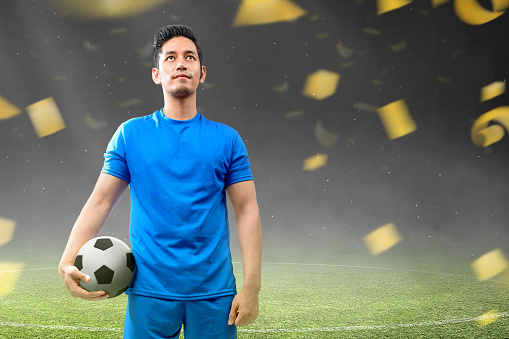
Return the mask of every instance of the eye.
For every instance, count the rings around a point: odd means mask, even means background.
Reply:
[[[173,59],[174,59],[174,56],[170,56],[172,55],[168,56],[167,56],[166,60]]]
[[[189,58],[193,60],[195,60],[195,57],[191,55],[188,55],[187,57],[189,60]]]

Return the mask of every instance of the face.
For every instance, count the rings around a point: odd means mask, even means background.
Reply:
[[[183,37],[175,37],[165,42],[161,49],[161,53],[159,57],[158,68],[153,68],[152,73],[153,81],[157,84],[161,84],[164,91],[176,98],[184,98],[194,93],[200,83],[204,82],[206,74],[206,70],[204,66],[200,66],[200,62],[198,56],[195,44],[190,39]]]

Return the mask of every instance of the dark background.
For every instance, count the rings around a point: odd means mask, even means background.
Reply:
[[[163,106],[162,91],[151,80],[153,33],[164,24],[181,23],[194,28],[204,53],[203,63],[207,68],[207,80],[198,90],[198,110],[209,119],[228,124],[239,131],[249,151],[256,183],[266,254],[310,247],[333,252],[335,243],[363,246],[362,237],[380,226],[393,221],[404,238],[401,245],[434,243],[449,246],[472,246],[472,253],[482,254],[498,246],[508,252],[509,190],[509,141],[507,137],[484,149],[473,145],[469,134],[474,120],[493,108],[509,104],[508,94],[480,103],[480,88],[495,81],[507,81],[509,53],[507,48],[508,14],[478,27],[462,22],[455,13],[452,1],[434,9],[429,1],[418,1],[378,17],[375,1],[293,0],[308,13],[294,21],[252,26],[231,27],[241,1],[165,1],[129,16],[104,18],[84,16],[74,1],[0,1],[0,95],[24,112],[10,119],[0,121],[0,216],[18,222],[13,241],[5,247],[49,241],[48,247],[61,251],[76,218],[92,190],[101,169],[105,147],[118,125],[129,118],[151,114]],[[390,141],[376,112],[353,107],[359,102],[379,107],[404,98],[419,129],[401,138]],[[26,105],[54,96],[67,127],[49,136],[38,139],[26,112]],[[342,74],[336,93],[320,102],[301,95],[306,77],[321,68]],[[128,239],[129,201],[127,193],[114,211],[103,234]],[[313,132],[319,120],[329,132],[341,135],[333,148],[323,147]],[[318,153],[328,154],[328,165],[313,171],[303,171],[304,160]],[[347,60],[337,52],[339,42],[354,52]],[[390,48],[403,41],[407,46],[399,52]],[[376,30],[379,34],[366,33],[365,28]],[[284,86],[285,91],[276,91],[273,86]],[[489,10],[491,1],[480,1]],[[136,2],[124,1],[131,7]]]

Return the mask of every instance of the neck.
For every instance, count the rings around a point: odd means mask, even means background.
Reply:
[[[189,120],[193,118],[197,114],[196,103],[196,93],[192,93],[192,94],[184,98],[176,98],[170,95],[165,95],[164,99],[165,103],[163,108],[163,112],[166,117],[176,120]]]

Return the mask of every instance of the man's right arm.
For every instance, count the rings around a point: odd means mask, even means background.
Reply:
[[[92,238],[97,237],[104,226],[112,210],[123,194],[128,186],[127,182],[109,174],[101,173],[94,189],[91,195],[82,210],[73,227],[59,265],[59,273],[67,288],[73,296],[88,300],[102,300],[108,297],[103,291],[93,292],[89,292],[85,290],[78,285],[78,280],[90,281],[89,277],[79,271],[74,265],[74,261],[77,254],[82,245]]]

